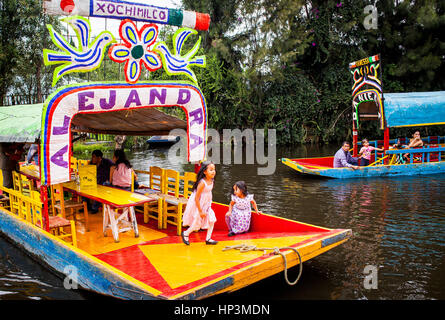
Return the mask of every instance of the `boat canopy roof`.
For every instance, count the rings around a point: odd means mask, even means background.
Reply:
[[[41,119],[43,104],[35,104],[31,105],[20,105],[0,107],[0,142],[15,143],[33,143],[40,137],[41,127]]]
[[[437,91],[433,92],[420,92],[398,93],[384,93],[384,108],[386,123],[387,127],[398,127],[421,126],[445,124],[445,91]]]
[[[168,134],[172,129],[181,128],[187,130],[187,123],[184,121],[154,108],[145,108],[141,109],[123,110],[103,113],[87,114],[79,114],[74,117],[72,121],[72,131],[77,132],[97,133],[147,136]],[[42,123],[41,119],[43,104],[34,104],[32,105],[20,105],[0,107],[0,142],[15,143],[33,143],[40,138],[41,128]]]

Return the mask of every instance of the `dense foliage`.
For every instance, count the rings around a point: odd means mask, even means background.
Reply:
[[[376,27],[368,28],[364,22],[369,21],[371,12],[364,9],[375,1],[361,0],[182,0],[183,9],[209,13],[212,19],[209,32],[198,32],[203,39],[201,53],[207,56],[207,68],[194,68],[205,97],[209,112],[209,127],[218,129],[229,128],[276,128],[279,143],[286,144],[316,141],[325,143],[351,138],[351,89],[352,81],[348,66],[350,62],[380,53],[382,58],[384,92],[397,92],[445,90],[445,32],[445,3],[440,0],[384,0],[375,2]],[[54,19],[40,14],[37,0],[0,0],[0,70],[1,74],[0,93],[3,98],[6,92],[40,94],[50,90],[50,80],[53,68],[43,66],[41,55],[43,46],[52,48],[45,23],[57,24]],[[123,80],[122,65],[114,63],[107,58],[100,69],[87,74],[70,75],[63,81]],[[360,137],[379,138],[383,136],[376,123],[369,121],[361,125]],[[160,39],[170,42],[175,28],[161,27]],[[168,79],[161,69],[149,75],[145,73],[142,79]],[[421,134],[444,134],[444,128],[434,126]],[[407,135],[410,130],[398,130],[395,134]],[[177,114],[183,112],[172,109]]]
[[[281,144],[311,141],[327,142],[352,138],[351,91],[352,80],[348,68],[349,63],[380,52],[383,61],[383,84],[385,92],[432,91],[445,89],[445,35],[442,31],[445,26],[445,2],[437,0],[411,1],[399,1],[385,0],[376,2],[377,28],[366,28],[364,22],[369,21],[371,12],[365,11],[366,7],[375,2],[360,0],[337,1],[333,0],[306,1],[300,0],[182,0],[186,9],[210,13],[212,20],[205,47],[206,54],[218,62],[207,69],[200,81],[204,90],[209,92],[206,96],[210,111],[209,121],[212,128],[275,128]],[[361,127],[360,135],[372,138],[383,138],[376,122],[365,122]],[[429,133],[443,134],[443,128],[434,127]],[[408,134],[410,130],[399,130],[393,134]]]
[[[43,48],[47,46],[51,43],[50,37],[45,24],[51,24],[58,30],[61,28],[57,18],[43,15],[40,0],[0,0],[0,75],[0,99],[6,103],[24,104],[41,102],[51,89],[52,69],[46,68],[43,64]],[[7,95],[15,98],[6,100]]]

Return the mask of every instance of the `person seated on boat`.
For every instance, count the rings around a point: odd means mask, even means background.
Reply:
[[[97,167],[97,184],[103,185],[110,180],[110,169],[114,164],[112,160],[103,157],[103,154],[101,150],[96,149],[92,153],[90,164],[98,166]]]
[[[110,159],[104,158],[101,150],[96,149],[92,153],[90,164],[98,166],[96,170],[97,176],[97,184],[104,185],[109,184],[110,174],[110,169],[114,164]],[[97,213],[102,204],[100,202],[92,200],[92,202],[87,198],[83,199],[86,201],[89,208],[89,212],[93,214]]]
[[[397,143],[392,146],[393,149],[401,149],[408,148],[408,145],[402,143],[399,137],[397,140]]]
[[[39,145],[40,144],[34,143],[36,144],[32,144],[29,149],[26,157],[26,161],[25,164],[27,165],[31,164],[31,160],[35,162],[35,165],[39,165],[38,153]]]
[[[13,187],[13,182],[12,171],[20,171],[19,160],[20,160],[24,150],[23,151],[24,144],[10,143],[0,143],[0,170],[2,170],[3,182],[4,187],[12,189]]]
[[[409,148],[422,147],[424,144],[419,131],[417,131],[413,133],[413,138],[409,140],[411,141],[410,142],[408,146]]]
[[[116,149],[114,153],[113,160],[115,165],[110,168],[110,182],[112,186],[120,188],[129,191],[131,190],[132,178],[132,173],[134,176],[135,184],[137,180],[137,175],[135,174],[131,164],[127,159],[125,153],[122,149]]]
[[[369,143],[368,139],[363,139],[362,142],[363,147],[360,149],[359,154],[359,158],[361,158],[360,162],[360,166],[368,166],[370,162],[371,158],[371,152],[375,150],[376,150],[381,152],[385,150],[381,148],[376,148],[372,146],[369,145]]]
[[[254,208],[257,215],[261,214],[258,210],[256,202],[253,198],[253,194],[249,194],[247,191],[247,187],[244,181],[238,181],[233,185],[231,195],[231,200],[228,211],[225,218],[229,231],[228,236],[235,236],[233,235],[244,233],[248,231],[250,227],[251,217],[251,204]]]
[[[412,148],[423,147],[424,144],[419,131],[415,131],[413,134],[413,138],[410,139],[410,144],[409,142],[408,148]],[[409,161],[409,153],[405,153],[403,157],[405,158],[408,163]]]
[[[350,143],[346,141],[344,141],[341,148],[337,151],[334,157],[333,166],[334,168],[338,168],[347,167],[354,169],[354,170],[359,168],[358,163],[358,158],[352,157],[349,151],[350,147]]]
[[[396,144],[392,145],[391,149],[396,149],[398,150],[408,148],[408,146],[402,143],[399,137]],[[395,157],[395,164],[404,164],[406,161],[402,154],[396,154]]]

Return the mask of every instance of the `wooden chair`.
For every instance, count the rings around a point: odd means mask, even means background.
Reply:
[[[4,193],[7,192],[7,188],[4,188],[3,185],[3,174],[1,169],[0,171],[0,189],[2,192],[0,196],[0,207],[7,209],[9,209],[9,211],[11,211],[10,206],[10,197],[8,193],[8,196]]]
[[[11,212],[17,215],[19,215],[20,209],[20,204],[19,197],[14,194],[10,194],[10,206]],[[17,172],[13,171],[12,173],[13,181],[13,190],[17,191],[21,193],[21,189],[20,176]]]
[[[145,194],[154,197],[157,201],[148,202],[144,204],[144,223],[148,223],[150,218],[158,220],[158,228],[161,229],[162,227],[162,205],[163,203],[162,198],[160,195],[164,193],[164,169],[156,166],[150,166],[150,173],[149,188]]]
[[[7,196],[2,195],[4,196],[0,198],[0,207],[7,209],[10,209],[10,198]]]
[[[72,216],[75,221],[78,221],[77,215],[83,214],[83,220],[85,227],[86,231],[89,231],[88,214],[87,204],[85,201],[81,202],[76,201],[72,200],[64,200],[63,188],[61,184],[57,185],[51,185],[51,203],[53,210],[54,215],[60,214],[65,219]],[[79,211],[83,208],[83,213]]]
[[[60,216],[55,216],[49,215],[49,229],[52,234],[57,237],[65,241],[66,238],[71,238],[70,243],[75,247],[77,247],[77,240],[76,229],[74,220],[68,220]],[[33,220],[33,224],[43,229],[43,204],[41,203],[40,194],[38,191],[31,191],[31,198],[35,201],[31,204]],[[69,228],[69,230],[66,229]]]
[[[70,174],[77,174],[78,172],[78,159],[74,157],[71,157],[70,160]]]
[[[21,218],[27,221],[30,217],[30,210],[25,201],[20,197],[16,195],[11,195],[11,211],[16,214]],[[13,178],[13,189],[19,193],[20,195],[29,196],[30,196],[29,190],[25,193],[22,187],[21,174],[15,171],[12,172]]]
[[[149,173],[150,171],[149,189],[146,193],[164,193],[163,189],[164,179],[164,172],[165,170],[159,167],[155,166],[151,166]]]
[[[182,230],[182,218],[184,210],[187,204],[188,199],[192,193],[192,189],[193,185],[196,180],[196,174],[192,172],[185,172],[183,177],[183,194],[176,193],[176,185],[172,182],[168,182],[168,174],[166,171],[165,187],[171,194],[166,195],[163,199],[163,228],[166,229],[167,228],[167,224],[171,224],[177,226],[177,235],[180,235]],[[171,173],[172,177],[171,178],[172,181],[177,178],[175,174]],[[179,181],[179,172],[177,177]],[[179,188],[179,182],[178,185]]]
[[[79,166],[89,165],[89,160],[85,160],[79,159],[77,161],[77,168],[81,167]]]
[[[27,196],[30,196],[31,192],[31,191],[35,191],[34,184],[33,186],[33,181],[27,178],[25,175],[21,174],[20,175],[20,181],[21,185],[22,193]]]
[[[164,191],[162,197],[163,201],[162,206],[162,228],[166,229],[168,217],[172,216],[176,216],[178,197],[179,199],[179,174],[176,170],[170,169],[166,169],[164,173],[164,184],[163,189]]]

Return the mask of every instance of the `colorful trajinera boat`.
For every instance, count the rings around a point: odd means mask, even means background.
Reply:
[[[409,138],[405,137],[390,140],[389,128],[413,127],[413,134],[419,127],[445,124],[445,91],[398,93],[383,93],[381,83],[381,74],[380,57],[377,55],[349,64],[353,77],[353,156],[357,157],[361,143],[358,142],[358,136],[359,120],[378,120],[380,124],[380,129],[384,130],[384,140],[370,141],[370,145],[379,148],[384,149],[384,153],[373,152],[369,166],[359,168],[355,170],[350,168],[333,168],[334,156],[292,159],[286,158],[281,159],[282,163],[304,175],[334,178],[352,178],[398,176],[421,175],[445,173],[445,160],[442,155],[445,150],[445,137],[436,136],[423,138],[424,148],[398,149],[390,147],[398,142],[405,145],[409,145]]]
[[[72,156],[72,133],[79,132],[145,136],[166,135],[174,128],[187,129],[188,161],[195,162],[205,159],[207,115],[205,100],[188,65],[179,74],[190,76],[193,81],[153,81],[137,82],[141,65],[152,66],[157,62],[165,68],[168,73],[180,70],[169,65],[167,47],[162,43],[158,48],[165,48],[154,52],[143,46],[156,38],[157,30],[154,24],[144,25],[139,31],[131,20],[123,20],[120,32],[128,47],[113,46],[108,53],[113,61],[126,62],[126,82],[102,82],[74,84],[59,88],[41,105],[1,107],[3,113],[11,115],[0,125],[0,143],[40,143],[39,165],[22,165],[20,172],[14,174],[14,188],[7,188],[0,184],[0,189],[9,196],[0,201],[0,232],[63,278],[63,284],[68,290],[75,284],[84,289],[123,299],[200,299],[225,292],[234,291],[285,270],[284,258],[288,267],[299,265],[347,241],[352,230],[325,228],[264,214],[253,215],[249,233],[228,238],[224,217],[228,207],[218,203],[211,204],[217,219],[212,237],[220,243],[212,246],[206,245],[203,231],[190,234],[190,246],[183,245],[180,234],[183,209],[190,194],[190,185],[197,177],[192,173],[152,167],[138,171],[138,175],[149,174],[149,182],[145,189],[128,191],[96,184],[93,175],[96,167]],[[68,72],[85,72],[88,62],[91,70],[97,67],[96,57],[76,65],[79,61],[61,52],[45,51],[45,59],[49,65],[63,59],[62,68],[55,68],[54,82]],[[89,21],[77,15],[65,19],[79,34],[79,46],[86,49],[88,42]],[[168,115],[153,107],[180,106],[186,114],[187,122]],[[193,30],[183,27],[174,37],[176,53],[181,54],[181,45]],[[75,55],[72,46],[65,43],[62,37],[49,27],[55,42],[60,49]],[[133,64],[136,58],[122,59],[140,49],[141,45],[150,63]],[[101,214],[89,214],[84,198],[101,202],[103,206]],[[113,0],[109,3],[130,6],[137,5]],[[201,57],[191,62],[195,65],[204,64]],[[111,34],[103,33],[103,41],[112,38]],[[24,121],[10,121],[19,115]],[[56,6],[61,1],[47,1]]]
[[[146,143],[151,147],[158,147],[170,146],[176,143],[180,140],[180,137],[178,136],[170,136],[166,135],[168,136],[154,136],[146,140]]]

